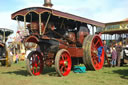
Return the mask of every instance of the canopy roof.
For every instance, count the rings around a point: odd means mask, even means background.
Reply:
[[[117,30],[105,31],[101,33],[104,34],[112,34],[110,35],[117,34],[124,34],[128,33],[128,29],[126,30]]]
[[[4,31],[5,33],[5,35],[6,37],[13,33],[13,30],[8,29],[4,28],[0,28],[0,35],[4,35]]]
[[[93,25],[100,27],[105,27],[105,24],[103,23],[92,20],[85,18],[84,18],[74,15],[67,13],[52,9],[43,7],[32,7],[28,8],[22,9],[14,13],[13,13],[11,18],[14,20],[16,20],[16,19],[18,15],[18,20],[24,21],[22,20],[24,20],[24,16],[26,16],[30,13],[34,12],[33,13],[33,15],[36,14],[34,15],[38,14],[42,14],[41,15],[45,13],[49,13],[53,16],[55,16],[61,18],[68,19],[72,21],[72,22],[77,21],[78,22],[85,23]],[[38,18],[38,16],[34,16],[37,18]],[[29,17],[25,18],[27,19]],[[29,22],[30,21],[26,20],[27,21]]]
[[[110,22],[105,24],[105,28],[103,29],[102,30],[102,34],[123,34],[128,33],[128,21],[120,21],[116,22]]]

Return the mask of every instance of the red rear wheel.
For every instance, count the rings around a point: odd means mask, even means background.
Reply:
[[[94,70],[98,70],[102,68],[104,63],[104,49],[102,49],[100,56],[98,55],[99,53],[98,49],[101,48],[99,47],[103,48],[103,46],[101,38],[97,35],[93,36],[94,35],[87,35],[89,36],[85,37],[83,44],[84,53],[84,57],[83,58],[84,63],[88,69]]]
[[[70,73],[71,69],[71,57],[68,51],[64,49],[62,49],[58,51],[56,55],[55,62],[55,66],[57,73],[61,76],[66,76]]]
[[[40,73],[42,73],[43,68],[43,64],[42,55],[37,51],[32,51],[27,57],[27,68],[28,72],[32,75],[40,75]]]

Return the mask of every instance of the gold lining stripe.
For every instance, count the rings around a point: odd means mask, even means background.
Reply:
[[[46,10],[39,12],[38,12],[34,10],[31,10],[29,11],[24,14],[17,14],[11,18],[13,19],[17,16],[25,16],[31,12],[33,12],[37,14],[42,14],[46,12],[51,13],[50,11]]]

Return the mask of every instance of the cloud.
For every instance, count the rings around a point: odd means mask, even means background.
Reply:
[[[121,0],[123,1],[117,0],[74,0],[76,1],[72,0],[60,0],[62,1],[58,0],[51,0],[54,6],[53,7],[54,9],[73,14],[83,17],[91,19],[98,21],[105,22],[118,21],[124,19],[126,16],[127,18],[127,12],[128,0]],[[22,0],[22,4],[23,3],[21,10],[23,8],[35,6],[42,6],[44,2],[44,0]]]
[[[87,18],[92,19],[97,21],[106,22],[118,21],[128,17],[128,10],[127,12],[128,6],[128,0],[51,0],[54,5],[53,8],[57,10],[64,11],[62,12],[67,12],[72,14]],[[11,11],[7,10],[3,12],[0,12],[0,27],[4,27],[16,30],[17,26],[17,23],[15,21],[11,20],[11,14],[14,12],[24,8],[35,6],[42,6],[44,2],[44,0],[15,0],[17,3],[17,7],[14,6],[16,5],[11,3],[10,2],[11,6],[15,7],[15,10]],[[18,5],[19,3],[19,7]]]
[[[93,19],[103,22],[111,22],[120,21],[128,17],[127,13],[128,15],[128,11],[126,11],[128,8],[128,1],[126,0],[121,1],[123,2],[114,3],[116,4],[106,6],[106,10],[102,9],[98,12],[97,11],[93,17]],[[111,7],[112,6],[114,7]]]
[[[128,12],[126,10],[128,9],[126,8],[118,8],[116,9],[104,12],[98,13],[95,15],[94,14],[94,19],[102,22],[111,22],[120,21],[128,17],[128,14],[127,16]]]
[[[127,12],[128,6],[128,0],[51,0],[53,4],[53,8],[61,11],[66,12],[83,17],[98,21],[103,22],[110,22],[119,21],[124,19],[128,17],[128,10]],[[3,7],[1,8],[0,9],[0,28],[6,28],[14,30],[14,34],[10,36],[14,36],[16,35],[17,27],[17,22],[13,20],[11,20],[11,14],[14,12],[24,8],[38,6],[43,6],[44,2],[44,0],[9,0],[9,2],[6,1],[7,0],[1,0],[6,2],[4,2],[4,4],[3,5],[1,1],[0,5]]]
[[[69,0],[71,1],[66,4],[67,5],[63,4],[65,5],[61,4],[56,6],[55,4],[53,8],[55,8],[55,9],[63,11],[77,15],[87,18],[102,22],[108,22],[119,21],[123,19],[128,17],[128,11],[126,11],[128,8],[128,0],[121,0],[123,1],[117,0],[99,0],[101,1],[97,0],[79,0],[79,1],[77,0],[73,1],[75,0]],[[55,0],[58,1],[60,0]],[[62,1],[63,3],[63,0]]]

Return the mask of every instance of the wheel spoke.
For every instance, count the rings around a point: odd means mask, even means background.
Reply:
[[[95,62],[94,64],[97,68],[98,62],[95,58],[94,62]]]
[[[95,45],[93,41],[92,43],[92,47],[90,48],[95,49]]]
[[[64,71],[66,72],[67,71],[67,67],[65,65]]]
[[[34,55],[34,57],[33,61],[35,66],[36,63],[36,58],[34,54],[33,57]]]
[[[66,58],[65,61],[70,62],[70,58],[68,56],[70,55],[66,54]]]
[[[65,60],[65,61],[69,61],[69,59],[66,55]]]
[[[38,62],[37,66],[40,66],[41,64],[42,63]]]
[[[33,75],[35,73],[34,70],[35,66],[33,69]]]
[[[31,69],[31,72],[34,68],[33,66]]]
[[[35,60],[34,62],[34,56],[32,56],[32,62],[34,65]]]
[[[91,48],[92,52],[96,50],[95,49],[93,45]]]
[[[65,60],[68,62],[70,62],[70,59],[68,58]]]
[[[60,70],[62,74],[63,72],[64,66],[60,66]]]
[[[100,41],[98,38],[98,41],[94,44],[95,46],[96,48],[97,46]]]
[[[69,59],[68,58],[68,54],[65,54],[65,60]]]
[[[91,57],[93,58],[91,59],[96,60],[96,57],[94,56]]]
[[[62,55],[61,54],[61,59],[64,60],[64,56]]]
[[[60,60],[59,64],[62,65],[64,64],[64,60]]]

